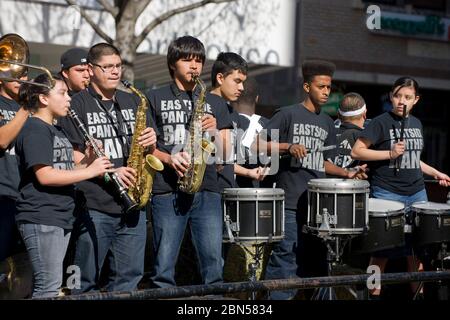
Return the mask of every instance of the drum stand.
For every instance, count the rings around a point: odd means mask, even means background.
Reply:
[[[252,257],[252,259],[248,265],[249,275],[249,281],[251,282],[255,282],[258,280],[257,277],[257,272],[259,268],[260,270],[261,264],[261,263],[266,245],[267,244],[263,242],[261,243],[253,243],[252,245],[255,249],[255,251],[253,252],[247,248],[248,247],[244,245],[240,246]],[[258,292],[252,291],[251,294],[251,300],[256,300],[256,293]]]
[[[449,270],[448,267],[448,263],[450,263],[450,252],[447,251],[447,246],[446,242],[441,244],[441,249],[439,252],[438,259],[440,262],[440,268],[437,269],[437,271],[444,271]],[[439,283],[438,298],[440,300],[448,300],[449,298],[450,290],[448,282],[447,280],[447,284],[446,284],[439,280],[438,285]]]
[[[448,265],[450,264],[450,252],[447,251],[447,243],[444,242],[440,244],[440,248],[437,254],[436,261],[439,263],[435,266],[436,271],[448,271],[449,269]],[[438,300],[449,300],[450,290],[449,284],[445,284],[441,279],[437,283],[437,296]],[[423,288],[424,284],[422,281],[419,286],[414,295],[413,300],[417,300],[419,294]]]
[[[325,208],[324,211],[321,225],[319,227],[317,236],[321,238],[326,245],[327,249],[327,270],[328,276],[332,276],[333,272],[333,266],[341,266],[341,258],[343,254],[344,249],[346,245],[354,236],[345,234],[333,234],[330,230],[329,222],[330,216]],[[337,300],[335,289],[332,286],[327,288],[320,288],[316,290],[312,297],[312,300]],[[353,295],[356,294],[349,288],[346,289]]]

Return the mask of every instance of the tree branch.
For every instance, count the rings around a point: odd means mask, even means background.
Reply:
[[[136,49],[141,43],[153,29],[163,22],[175,15],[189,11],[206,5],[212,3],[217,3],[215,4],[237,1],[235,0],[204,0],[171,10],[159,16],[146,26],[139,36],[136,37],[135,41]]]
[[[112,5],[107,1],[109,0],[97,0],[97,2],[99,2],[107,12],[108,12],[115,18],[116,18],[119,12],[119,9],[113,5]]]
[[[66,0],[66,2],[70,5],[72,5],[77,6],[81,15],[86,21],[94,30],[99,36],[103,38],[106,42],[111,43],[113,42],[113,39],[106,34],[92,19],[82,7],[78,5],[76,1],[74,0]]]

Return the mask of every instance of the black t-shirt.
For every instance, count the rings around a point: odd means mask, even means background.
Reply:
[[[146,94],[151,106],[150,112],[153,118],[152,124],[158,136],[157,147],[160,151],[165,152],[170,154],[175,146],[180,147],[184,145],[186,132],[188,132],[191,112],[191,107],[198,94],[195,90],[193,95],[189,92],[180,91],[173,82],[172,84],[164,87],[148,91]],[[204,106],[205,113],[213,115],[216,118],[218,130],[224,129],[232,127],[230,117],[224,100],[218,96],[206,92],[206,102]],[[173,169],[166,166],[164,170],[156,173],[153,185],[153,194],[159,194],[174,192],[177,188],[178,177]],[[207,164],[203,180],[200,191],[205,190],[215,192],[220,192],[216,164]]]
[[[26,122],[17,139],[15,146],[18,160],[21,179],[19,187],[19,196],[16,203],[17,209],[16,221],[19,223],[33,223],[60,227],[68,230],[72,229],[73,219],[73,211],[75,206],[74,199],[74,185],[63,186],[59,187],[47,186],[43,186],[39,184],[32,166],[39,165],[51,166],[56,169],[67,170],[72,170],[74,167],[73,154],[73,149],[71,144],[63,131],[60,127],[50,125],[40,119],[35,117],[30,117]]]
[[[18,195],[19,175],[17,160],[15,154],[14,141],[4,150],[0,148],[0,196],[16,199]],[[7,98],[0,95],[0,127],[6,124],[13,119],[16,113],[19,109],[19,104],[15,101]]]
[[[129,149],[135,125],[135,116],[139,100],[135,95],[125,92],[117,90],[115,96],[115,100],[102,100],[91,86],[86,90],[81,91],[72,97],[71,108],[76,112],[88,131],[92,137],[101,141],[106,155],[114,165],[115,169],[126,165],[126,163],[129,153]],[[105,182],[105,180],[100,178],[95,178],[78,183],[78,187],[82,192],[86,200],[87,208],[111,214],[118,214],[122,212],[122,204],[119,195],[112,182]],[[57,120],[66,131],[69,139],[81,152],[84,152],[85,142],[81,134],[69,116]]]
[[[337,154],[334,161],[334,164],[340,167],[345,168],[352,168],[358,165],[359,161],[352,159],[350,154],[353,147],[356,141],[361,134],[362,130],[363,129],[351,123],[343,122],[337,130]]]
[[[372,161],[368,162],[371,185],[378,186],[392,192],[403,195],[411,195],[423,189],[424,187],[423,175],[420,165],[421,152],[424,144],[423,138],[422,127],[420,120],[410,114],[406,119],[404,130],[405,152],[400,159],[401,163],[399,172],[395,172],[395,160]],[[400,136],[401,120],[402,118],[390,112],[387,112],[373,119],[363,131],[360,136],[369,140],[372,144],[371,149],[378,150],[390,150],[392,146]]]
[[[226,103],[226,106],[229,113],[233,128],[230,131],[230,145],[231,151],[229,155],[229,158],[225,160],[225,164],[223,166],[218,172],[218,180],[220,189],[222,192],[224,188],[236,188],[237,186],[234,173],[234,164],[236,160],[237,155],[236,155],[238,144],[238,137],[239,133],[238,130],[241,125],[240,124],[241,119],[238,113],[234,110],[230,104]]]
[[[243,143],[247,141],[254,141],[257,135],[267,124],[269,120],[267,118],[254,114],[250,116],[243,114],[239,114],[240,119],[239,122],[239,129],[243,131],[242,138],[238,146],[238,156],[242,157],[246,161],[240,165],[242,166],[251,169],[265,164],[258,163],[254,163],[257,159],[253,159],[251,164],[249,160],[251,154],[249,149]],[[266,177],[264,182],[260,183],[260,182],[247,177],[240,176],[236,176],[236,181],[237,185],[241,188],[258,188],[262,186],[266,182],[270,179],[270,177]],[[256,123],[249,129],[251,121]]]
[[[270,130],[279,129],[279,135],[278,142],[285,143],[301,144],[305,146],[307,150],[315,150],[323,146],[335,145],[336,135],[333,120],[323,112],[317,113],[309,111],[302,103],[278,109],[266,125],[267,133],[272,139],[276,140]],[[307,157],[297,160],[294,158],[282,158],[280,161],[280,167],[278,172],[275,177],[276,186],[285,190],[285,205],[286,209],[296,210],[301,207],[299,201],[304,192],[307,191],[307,183],[310,179],[317,178],[325,178],[324,160],[334,156],[334,152],[325,152],[317,151],[308,153]]]

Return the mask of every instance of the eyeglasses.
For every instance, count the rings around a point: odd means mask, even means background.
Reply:
[[[123,65],[121,64],[110,64],[103,66],[94,63],[90,63],[94,66],[95,66],[99,67],[104,73],[110,73],[115,69],[113,68],[117,68],[117,70],[122,71],[123,69]]]

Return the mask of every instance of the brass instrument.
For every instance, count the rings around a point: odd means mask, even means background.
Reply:
[[[137,139],[141,133],[146,127],[146,115],[148,108],[148,103],[146,97],[126,80],[122,80],[123,85],[130,90],[140,98],[140,103],[137,109],[135,128],[130,149],[130,154],[126,165],[136,170],[136,183],[128,189],[128,195],[138,204],[138,208],[143,208],[149,200],[156,171],[162,171],[164,167],[163,163],[156,157],[154,155],[148,154],[144,156],[144,147],[140,146]]]
[[[206,86],[197,74],[193,75],[193,80],[200,88],[200,93],[192,108],[192,113],[189,128],[189,136],[185,143],[183,150],[189,154],[190,158],[189,167],[182,177],[178,178],[178,187],[180,191],[187,193],[192,194],[198,191],[202,183],[206,167],[207,161],[210,155],[215,149],[215,145],[207,139],[203,137],[202,126],[202,118],[204,114],[204,107],[206,100]]]
[[[51,75],[50,71],[46,68],[28,64],[29,56],[29,49],[27,44],[23,38],[16,34],[7,34],[0,38],[0,81],[7,81],[25,83],[46,87],[51,89],[55,86],[55,81]],[[33,81],[21,80],[19,79],[27,73],[27,68],[31,68],[43,71],[48,75],[51,82],[51,87],[45,84],[35,83]]]
[[[0,38],[0,81],[26,83],[46,87],[51,89],[55,86],[55,81],[47,68],[28,64],[29,58],[29,49],[27,44],[23,38],[16,34],[7,34]],[[0,299],[21,299],[29,297],[32,292],[32,277],[33,273],[27,252],[21,251],[9,257],[5,260],[0,262],[0,274],[4,273],[6,279],[0,282]],[[19,79],[27,74],[27,68],[31,68],[40,70],[46,73],[49,77],[51,85],[41,84]]]
[[[52,89],[56,83],[49,70],[43,67],[27,64],[29,57],[29,49],[27,44],[23,38],[16,34],[8,34],[0,38],[0,80],[5,81],[17,81],[17,82],[46,87]],[[125,188],[115,174],[106,173],[104,177],[106,182],[111,182],[119,194],[120,196],[126,213],[136,208],[136,204],[129,197]],[[75,123],[77,127],[80,131],[86,142],[90,142],[98,158],[105,155],[95,142],[95,141],[88,133],[84,125],[78,117],[74,110],[69,109],[69,115]],[[40,70],[46,73],[50,80],[51,84],[49,87],[48,85],[25,80],[20,80],[20,77],[26,74],[26,67]]]

